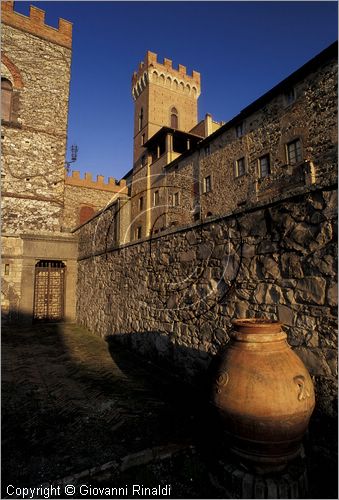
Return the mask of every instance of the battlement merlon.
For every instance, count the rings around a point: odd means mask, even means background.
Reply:
[[[29,17],[14,11],[14,1],[1,1],[1,19],[2,23],[44,39],[48,41],[70,49],[72,48],[72,23],[63,19],[59,18],[58,29],[45,24],[45,12],[37,7],[30,5]]]
[[[165,58],[164,59],[163,63],[158,62],[157,58],[157,54],[150,51],[147,51],[144,61],[140,62],[138,70],[133,73],[132,80],[132,86],[134,86],[138,80],[145,72],[151,69],[156,70],[159,74],[163,72],[170,75],[174,78],[178,78],[192,84],[194,82],[197,87],[200,87],[200,73],[194,70],[192,71],[192,75],[187,74],[186,66],[179,64],[177,69],[173,68],[172,60]]]
[[[65,185],[73,186],[82,188],[86,188],[99,190],[106,191],[119,194],[127,194],[128,192],[127,184],[125,179],[121,179],[118,183],[115,178],[111,177],[108,178],[108,183],[105,183],[105,177],[101,175],[97,175],[97,179],[95,180],[92,179],[92,174],[85,172],[83,180],[80,175],[80,171],[75,170],[71,172],[71,176],[65,173]]]

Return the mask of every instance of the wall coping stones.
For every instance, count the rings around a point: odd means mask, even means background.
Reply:
[[[157,240],[171,235],[189,231],[191,229],[195,229],[199,227],[209,226],[213,223],[256,212],[265,208],[270,208],[284,202],[288,202],[299,198],[304,195],[310,194],[314,192],[332,191],[337,190],[337,184],[332,184],[330,185],[304,186],[298,189],[294,192],[284,196],[280,196],[269,202],[252,202],[242,207],[231,212],[226,213],[220,216],[209,217],[208,220],[198,221],[184,226],[167,229],[160,234],[157,234],[118,246],[112,247],[108,247],[103,251],[101,250],[78,258],[79,261],[85,260],[89,258],[96,257],[108,253],[122,250],[122,249],[142,244],[146,242],[150,243]],[[112,206],[115,202],[115,201],[97,213],[88,221],[72,230],[71,233],[75,233],[82,227],[91,222],[102,214]]]

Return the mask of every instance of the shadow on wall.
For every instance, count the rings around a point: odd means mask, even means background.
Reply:
[[[137,333],[125,333],[110,335],[105,337],[111,357],[123,372],[127,374],[133,373],[135,360],[152,373],[153,387],[172,404],[190,414],[195,415],[194,430],[196,440],[195,444],[203,454],[209,465],[215,466],[221,460],[233,459],[228,454],[227,438],[224,433],[222,424],[211,402],[212,386],[217,374],[222,355],[228,348],[227,343],[220,347],[216,355],[212,355],[196,349],[175,345],[164,335],[159,342],[159,332],[141,332]],[[314,411],[310,421],[309,429],[304,438],[304,447],[306,455],[309,480],[309,498],[337,498],[337,485],[333,479],[337,476],[337,421]],[[193,369],[188,383],[187,379],[187,368],[185,368],[185,360],[190,360],[190,365]],[[126,352],[133,352],[133,357],[126,357]],[[119,351],[120,344],[127,348],[123,351]],[[329,453],[329,444],[332,449]]]

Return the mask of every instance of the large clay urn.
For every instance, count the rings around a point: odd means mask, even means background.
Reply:
[[[306,429],[315,404],[314,388],[308,372],[300,358],[296,355],[286,341],[286,334],[282,331],[280,322],[262,319],[240,319],[232,321],[234,328],[229,342],[222,357],[213,389],[213,401],[220,413],[224,423],[230,448],[240,461],[250,466],[256,473],[266,473],[283,470],[287,463],[298,456],[301,450],[301,442]]]

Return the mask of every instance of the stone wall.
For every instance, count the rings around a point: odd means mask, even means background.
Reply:
[[[9,122],[2,121],[2,196],[4,201],[2,226],[3,230],[12,234],[36,230],[60,231],[64,191],[64,173],[71,56],[71,24],[67,23],[68,44],[64,45],[64,33],[44,25],[44,12],[39,9],[31,9],[30,18],[13,12],[13,2],[2,2],[2,21],[1,40],[5,56],[2,60],[2,72],[13,84],[15,111]],[[48,39],[47,34],[51,34],[52,39]]]
[[[322,415],[333,416],[336,411],[336,390],[337,364],[336,343],[337,293],[337,238],[336,234],[337,202],[337,191],[329,187],[325,189],[317,189],[272,203],[244,210],[179,230],[173,230],[149,240],[114,248],[110,234],[112,215],[107,212],[81,227],[77,232],[79,239],[79,257],[77,299],[77,318],[80,323],[102,336],[115,335],[143,354],[154,357],[189,380],[205,373],[213,357],[228,339],[232,319],[242,317],[261,317],[278,318],[284,323],[289,342],[305,362],[315,381],[317,393],[317,409]]]
[[[250,105],[237,116],[199,144],[194,150],[184,154],[164,169],[164,176],[159,179],[159,187],[165,194],[166,188],[168,193],[162,208],[168,223],[167,228],[176,219],[181,226],[194,221],[197,211],[203,221],[211,215],[221,216],[226,212],[235,210],[242,206],[263,201],[267,202],[279,196],[293,193],[310,184],[322,185],[337,182],[337,153],[338,149],[337,114],[337,47],[333,45],[262,97]],[[181,198],[185,202],[178,207],[174,220],[170,212],[172,187],[177,177],[187,179],[180,188]],[[297,139],[301,141],[301,159],[294,165],[290,164],[287,155],[287,144]],[[261,178],[259,170],[259,158],[269,154],[270,162],[270,175]],[[242,158],[245,162],[245,174],[238,176],[236,170],[236,161]],[[204,180],[207,176],[211,179],[211,192],[204,192]],[[287,101],[287,95],[292,95],[291,101]],[[241,134],[237,129],[241,124]],[[137,193],[137,186],[132,192]]]
[[[74,170],[71,176],[65,176],[65,183],[64,204],[63,221],[63,229],[70,231],[83,222],[80,219],[80,212],[82,208],[87,207],[93,209],[94,213],[99,211],[111,203],[120,196],[125,198],[128,190],[124,179],[120,183],[116,183],[115,179],[110,177],[105,184],[103,176],[97,176],[97,180],[92,180],[91,174],[86,173],[83,179],[80,178],[80,172]]]
[[[31,5],[29,16],[16,13],[11,2],[1,2],[1,37],[2,47],[1,68],[2,74],[12,85],[10,111],[1,119],[2,152],[1,192],[2,198],[2,257],[4,264],[2,276],[2,310],[7,319],[13,321],[24,320],[32,321],[35,265],[41,259],[63,260],[67,267],[66,296],[66,319],[74,318],[75,305],[72,297],[76,273],[74,266],[77,249],[77,242],[72,236],[68,241],[62,231],[64,200],[66,142],[71,56],[72,26],[70,22],[60,19],[58,29],[45,25],[45,12]]]

